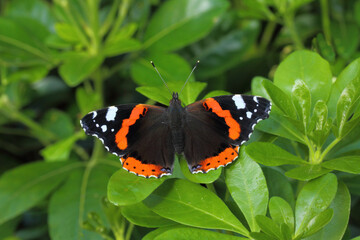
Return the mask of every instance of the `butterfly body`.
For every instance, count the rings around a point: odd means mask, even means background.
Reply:
[[[115,106],[88,113],[80,122],[86,134],[98,137],[104,144],[106,149],[119,157],[125,169],[140,176],[147,177],[158,177],[171,174],[175,157],[175,153],[184,154],[190,170],[193,173],[201,172],[205,173],[211,170],[230,164],[238,157],[239,146],[248,140],[256,124],[261,120],[268,118],[271,106],[269,101],[261,97],[242,95],[233,95],[221,96],[205,99],[183,107],[177,93],[174,92],[168,108],[142,104],[130,104]]]

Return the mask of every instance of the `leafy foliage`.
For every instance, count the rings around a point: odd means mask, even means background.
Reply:
[[[295,1],[227,0],[175,0],[161,1],[139,0],[84,1],[78,0],[5,0],[0,2],[0,154],[0,239],[7,239],[142,239],[278,239],[282,240],[315,239],[334,240],[355,239],[360,227],[360,138],[360,53],[359,49],[360,3],[356,1],[299,0]],[[86,138],[78,122],[84,114],[108,105],[136,102],[168,104],[171,97],[149,62],[154,61],[171,91],[180,91],[194,64],[199,58],[200,64],[179,96],[185,105],[202,98],[246,91],[270,99],[272,103],[270,118],[259,123],[250,141],[241,147],[239,158],[229,166],[204,174],[190,174],[183,157],[177,156],[173,175],[159,179],[145,179],[124,171],[118,159],[106,153],[100,141]]]

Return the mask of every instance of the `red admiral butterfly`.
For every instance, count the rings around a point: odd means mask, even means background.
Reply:
[[[177,93],[173,93],[168,108],[142,104],[129,104],[109,107],[101,110],[90,112],[80,122],[86,134],[98,137],[103,143],[108,151],[120,157],[124,169],[137,175],[145,177],[159,177],[171,174],[176,153],[185,155],[191,173],[207,172],[229,164],[238,157],[239,147],[250,138],[256,124],[261,120],[268,118],[271,107],[271,103],[267,99],[255,96],[239,95],[230,95],[208,98],[183,107]]]

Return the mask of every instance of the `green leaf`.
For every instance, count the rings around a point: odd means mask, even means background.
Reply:
[[[286,176],[291,178],[303,181],[308,181],[312,179],[314,179],[330,172],[332,171],[324,168],[323,168],[319,165],[308,165],[306,166],[301,166],[290,170],[285,173]]]
[[[278,240],[278,238],[276,238],[267,234],[260,232],[251,232],[250,234],[251,238],[253,238],[255,240]]]
[[[227,230],[239,233],[243,235],[248,235],[248,231],[241,223],[231,212],[220,198],[219,198],[211,191],[201,186],[182,179],[169,179],[144,200],[145,205],[161,216],[186,225],[203,228],[218,229]]]
[[[44,157],[45,161],[49,162],[60,161],[65,161],[69,159],[70,153],[75,142],[79,139],[84,136],[83,132],[79,132],[79,133],[73,135],[65,139],[60,140],[57,142],[53,144],[47,146],[39,152]]]
[[[90,212],[96,213],[100,218],[102,223],[106,223],[106,219],[102,207],[102,200],[106,195],[106,186],[109,178],[116,168],[103,165],[97,165],[92,167],[88,166],[84,170],[82,169],[73,173],[68,179],[64,186],[57,191],[50,199],[48,220],[50,237],[54,240],[73,239],[99,240],[104,239],[97,233],[88,231],[83,228],[82,225]]]
[[[301,190],[298,196],[295,209],[295,215],[296,229],[295,234],[296,236],[301,235],[304,231],[310,220],[315,216],[329,207],[335,196],[337,189],[337,177],[333,174],[329,173],[317,179],[311,181],[307,183]]]
[[[168,106],[171,98],[171,95],[165,87],[166,86],[161,87],[143,86],[142,87],[138,87],[137,86],[136,91],[140,93],[146,97],[153,100],[157,102]]]
[[[112,175],[109,181],[108,186],[107,194],[109,201],[116,205],[120,205],[121,206],[134,204],[140,202],[153,192],[156,188],[162,184],[166,177],[163,177],[159,179],[152,178],[148,178],[139,177],[134,174],[128,172],[123,169],[120,169]]]
[[[262,169],[265,176],[270,197],[277,196],[282,198],[287,202],[293,207],[295,206],[295,199],[293,189],[289,180],[280,170],[275,169],[271,167],[263,167]]]
[[[320,213],[310,220],[310,221],[304,231],[304,234],[301,236],[304,238],[308,236],[310,236],[314,234],[320,230],[329,223],[333,216],[333,210],[329,208]]]
[[[184,228],[184,225],[182,225],[178,224],[178,225],[163,227],[158,228],[150,232],[143,237],[142,240],[155,240],[157,236],[158,236],[167,231],[170,230],[178,228]]]
[[[179,97],[183,104],[188,105],[194,102],[195,102],[199,95],[205,88],[207,85],[207,83],[201,82],[188,82],[181,93],[179,93]],[[181,89],[181,85],[184,85],[178,83],[177,86],[179,86],[175,89]],[[169,86],[172,86],[172,83],[170,83]]]
[[[179,1],[171,0],[163,4],[152,17],[145,33],[144,44],[144,49],[148,48],[153,52],[163,51],[161,52],[176,50],[205,36],[211,29],[215,21],[226,9],[230,5],[224,0],[183,0]],[[172,11],[176,8],[176,12]]]
[[[115,41],[111,41],[106,43],[103,50],[103,54],[108,57],[111,57],[119,55],[125,53],[136,51],[140,49],[141,48],[141,44],[138,40],[132,39],[118,39]]]
[[[328,101],[329,116],[334,119],[336,116],[336,108],[338,100],[345,87],[349,85],[350,82],[359,77],[360,73],[360,58],[358,58],[352,62],[341,72],[337,78],[334,78],[334,82],[332,86],[330,97]]]
[[[205,46],[199,50],[196,50],[200,52],[197,56],[200,60],[200,64],[198,70],[196,71],[196,75],[203,79],[208,78],[212,76],[218,76],[228,70],[236,66],[239,62],[243,60],[245,54],[249,51],[255,42],[259,34],[260,25],[258,21],[250,21],[248,22],[243,22],[242,28],[233,30],[226,34],[219,34],[219,37],[214,39],[214,37],[209,43],[205,43]]]
[[[323,33],[318,33],[315,39],[315,45],[317,45],[318,50],[323,57],[328,61],[331,63],[334,63],[335,61],[335,52],[331,45],[329,45],[326,41],[324,36]]]
[[[258,215],[265,215],[267,210],[267,204],[269,197],[266,181],[260,166],[249,157],[245,152],[246,151],[243,146],[240,151],[239,158],[229,167],[225,169],[225,181],[231,195],[244,215],[252,231],[258,231],[259,229],[256,223],[255,217]]]
[[[220,168],[216,170],[209,171],[208,173],[198,173],[192,174],[189,170],[189,168],[187,162],[184,158],[181,158],[180,160],[180,164],[183,175],[189,180],[196,183],[200,183],[207,184],[211,183],[215,181],[220,177],[222,170],[222,168]]]
[[[302,121],[305,131],[305,133],[307,132],[310,119],[310,114],[311,98],[310,91],[308,87],[304,81],[300,79],[296,79],[292,91],[293,102],[297,110],[298,115],[300,116],[300,120]]]
[[[101,98],[100,94],[94,91],[89,92],[88,90],[82,87],[78,87],[76,90],[76,100],[78,107],[79,107],[82,114],[83,115],[84,115],[96,109],[102,108],[101,107]]]
[[[338,34],[333,34],[333,38],[334,44],[338,54],[344,58],[346,59],[350,59],[356,51],[357,48],[359,44],[359,40],[360,35],[358,27],[356,24],[348,22],[345,25],[344,23],[332,22],[331,25],[331,32],[337,33]]]
[[[41,122],[42,126],[46,129],[50,131],[57,137],[61,139],[69,138],[69,137],[73,136],[75,127],[74,126],[71,117],[67,114],[66,113],[56,109],[50,109],[50,110],[46,112]]]
[[[306,84],[310,91],[311,95],[311,110],[316,102],[321,99],[322,100],[327,101],[330,93],[332,82],[332,74],[330,68],[329,63],[322,58],[318,54],[304,50],[300,50],[302,51],[297,51],[291,54],[280,64],[275,73],[274,80],[274,84],[284,91],[284,92],[289,94],[291,93],[296,80],[302,80]]]
[[[75,26],[70,25],[72,24],[67,23],[63,23],[57,22],[54,27],[57,34],[61,39],[67,42],[76,43],[80,43],[81,41],[81,36],[79,36]]]
[[[101,65],[103,61],[103,57],[94,55],[94,56],[90,55],[86,53],[76,52],[69,52],[64,54],[63,58],[65,59],[63,64],[59,67],[59,72],[61,76],[68,85],[72,87],[76,86],[80,83],[87,78]]]
[[[203,98],[204,99],[205,99],[218,96],[227,95],[231,95],[231,93],[226,91],[220,90],[214,90],[216,91],[212,91],[206,94]]]
[[[292,233],[294,230],[294,214],[292,209],[288,202],[287,202],[283,199],[279,197],[273,197],[270,199],[269,206],[269,210],[271,218],[280,226],[283,223],[287,225]]]
[[[290,230],[289,226],[284,223],[283,222],[280,226],[280,231],[282,235],[282,239],[288,240],[292,240],[292,238],[293,230]]]
[[[268,7],[268,3],[264,1],[258,0],[244,0],[241,2],[242,4],[238,11],[238,15],[242,18],[252,18],[266,20],[274,20],[275,18],[274,14],[271,11]]]
[[[191,71],[190,66],[185,59],[176,54],[166,54],[154,53],[149,55],[142,58],[138,58],[131,66],[131,75],[135,82],[140,85],[149,86],[163,86],[164,84],[159,76],[149,61],[153,61],[156,67],[162,76],[166,83],[173,82],[179,82],[184,83]],[[193,74],[189,80],[190,82],[195,80]],[[170,89],[173,91],[180,90],[178,89]]]
[[[207,239],[211,239],[232,240],[237,240],[246,239],[248,238],[244,238],[227,234],[206,230],[194,228],[186,227],[181,227],[179,228],[171,229],[164,232],[158,235],[155,239],[158,240],[166,240],[170,239],[183,240],[192,240]]]
[[[78,163],[64,164],[66,163],[56,163],[36,162],[34,163],[26,164],[8,171],[1,176],[0,183],[0,224],[20,214],[35,205],[43,199],[61,183],[70,171],[80,167],[82,165]]]
[[[265,142],[255,142],[248,145],[246,149],[246,153],[254,160],[257,162],[267,166],[276,166],[289,164],[298,165],[303,165],[308,163],[299,157],[298,157],[271,143]]]
[[[50,69],[45,65],[37,65],[39,66],[25,67],[19,68],[8,76],[9,83],[10,82],[25,81],[33,83],[43,79],[48,73]]]
[[[168,219],[162,217],[152,211],[142,203],[140,202],[132,205],[123,206],[121,209],[121,212],[124,217],[130,222],[136,225],[149,228],[154,228],[168,226],[172,225],[176,225],[176,223]]]
[[[260,227],[263,232],[278,239],[281,239],[282,234],[281,234],[279,226],[271,219],[267,217],[262,215],[258,215],[257,217],[256,215],[256,221],[257,223]]]
[[[322,163],[322,166],[329,169],[333,170],[337,170],[350,173],[356,174],[360,174],[360,156],[345,156],[340,158],[332,159],[330,160]]]
[[[339,98],[337,105],[337,115],[336,113],[338,132],[338,136],[341,137],[345,136],[345,132],[347,133],[348,131],[344,131],[344,129],[349,122],[349,117],[353,114],[360,102],[360,76],[358,76],[351,81],[342,92]]]
[[[270,98],[272,103],[279,108],[284,116],[287,116],[293,119],[297,119],[296,109],[295,108],[293,104],[289,95],[284,92],[270,81],[268,80],[264,80],[263,79],[262,84]]]
[[[305,240],[337,240],[342,238],[348,225],[349,217],[350,213],[351,197],[349,192],[345,184],[339,181],[338,189],[335,197],[333,201],[330,206],[334,213],[332,218],[330,222],[323,228],[319,232],[309,237]]]
[[[326,140],[330,132],[332,124],[332,122],[328,117],[328,110],[325,102],[321,100],[319,100],[315,105],[313,111],[312,117],[310,123],[309,131],[310,131],[309,135],[313,141],[314,141],[317,146],[322,146]]]

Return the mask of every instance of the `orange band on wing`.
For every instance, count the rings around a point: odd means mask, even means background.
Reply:
[[[123,168],[131,172],[136,174],[147,178],[152,177],[156,177],[158,178],[162,176],[162,175],[166,175],[170,174],[170,170],[168,171],[167,171],[161,166],[156,165],[152,164],[145,164],[138,160],[132,157],[127,157],[129,158],[123,158],[122,160],[123,164]]]
[[[229,137],[234,140],[238,139],[240,136],[241,129],[239,124],[232,116],[229,110],[223,110],[217,101],[212,98],[208,98],[203,102],[203,106],[204,106],[206,110],[210,110],[216,114],[218,116],[224,118],[224,119],[226,123],[229,127]]]
[[[205,172],[205,173],[211,170],[214,170],[222,166],[225,166],[229,164],[235,160],[238,156],[238,152],[239,148],[238,146],[234,147],[229,147],[227,148],[216,156],[210,157],[204,160],[199,163],[200,166],[195,170],[194,169],[193,173],[200,172]]]
[[[129,127],[135,124],[135,123],[140,117],[145,115],[148,109],[144,106],[140,104],[134,107],[128,119],[124,119],[122,122],[122,125],[120,129],[116,134],[115,137],[115,141],[119,149],[122,150],[126,149],[128,145],[127,141],[127,137],[126,137],[129,131]]]

